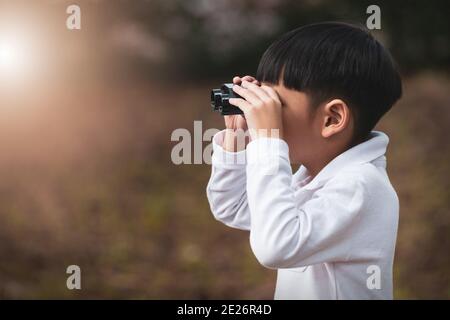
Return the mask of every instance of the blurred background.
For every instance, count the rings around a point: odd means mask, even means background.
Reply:
[[[391,50],[400,67],[404,81],[404,97],[383,119],[379,127],[391,137],[388,155],[388,172],[400,198],[401,207],[394,280],[396,298],[450,299],[450,149],[447,129],[450,123],[450,25],[448,1],[403,1],[243,0],[77,1],[81,9],[82,30],[68,30],[66,9],[73,1],[0,1],[0,298],[191,298],[272,299],[276,273],[259,265],[250,250],[247,233],[230,229],[215,221],[209,210],[205,190],[210,173],[210,165],[174,165],[171,160],[171,132],[180,127],[193,132],[193,120],[203,120],[203,128],[223,128],[222,117],[210,111],[209,90],[237,75],[254,74],[261,55],[274,38],[291,29],[309,23],[334,20],[366,24],[366,6],[377,3],[381,9],[382,29],[373,33]],[[80,265],[82,272],[82,290],[68,290],[66,268],[72,264]]]

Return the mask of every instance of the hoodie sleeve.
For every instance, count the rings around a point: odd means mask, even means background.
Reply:
[[[296,203],[293,189],[291,185],[292,173],[288,155],[289,151],[286,142],[280,139],[268,138],[260,138],[250,142],[247,148],[247,195],[251,216],[252,226],[250,234],[250,242],[252,250],[260,263],[269,268],[295,268],[325,262],[347,260],[351,246],[352,237],[348,237],[360,220],[358,216],[361,210],[364,189],[358,180],[352,181],[331,181],[316,193],[312,199],[300,205]]]
[[[213,138],[212,170],[210,179],[207,186],[207,195],[212,213],[217,220],[231,227],[244,230],[250,230],[250,215],[246,190],[246,151],[234,152],[228,152],[222,147],[225,130],[217,133]]]

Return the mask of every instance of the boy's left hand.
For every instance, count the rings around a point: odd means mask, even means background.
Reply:
[[[229,103],[238,107],[242,110],[246,119],[250,134],[252,140],[262,137],[273,137],[282,139],[283,135],[282,120],[282,105],[276,91],[271,87],[264,85],[259,86],[253,83],[243,80],[241,86],[235,85],[232,90],[243,98],[230,98]]]

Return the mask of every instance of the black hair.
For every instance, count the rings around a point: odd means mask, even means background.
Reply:
[[[345,101],[354,117],[355,123],[354,141],[360,141],[366,138],[379,120],[393,105],[402,96],[402,88],[400,75],[392,58],[389,53],[367,30],[362,27],[340,22],[325,22],[301,27],[284,34],[267,49],[260,60],[256,77],[259,81],[274,84],[282,83],[286,88],[305,92],[309,97],[313,106],[317,106],[331,98],[339,98]]]

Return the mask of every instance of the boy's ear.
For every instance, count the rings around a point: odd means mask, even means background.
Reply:
[[[334,99],[325,104],[323,111],[323,120],[322,131],[321,133],[323,138],[328,138],[342,131],[349,126],[350,120],[350,111],[347,105],[343,100],[339,99]]]

